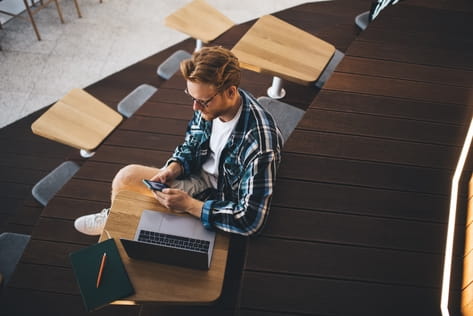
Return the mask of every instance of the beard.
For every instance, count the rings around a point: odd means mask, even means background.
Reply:
[[[217,111],[207,112],[201,111],[202,118],[207,121],[212,121],[212,120],[221,116],[225,114],[227,112],[222,110],[221,111]]]

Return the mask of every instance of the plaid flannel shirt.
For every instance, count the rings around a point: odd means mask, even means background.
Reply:
[[[274,120],[251,95],[243,90],[238,89],[243,100],[241,115],[222,152],[219,164],[219,173],[216,198],[204,202],[201,217],[202,224],[208,229],[216,228],[228,232],[244,235],[250,235],[259,231],[265,223],[271,201],[277,170],[281,157],[280,152],[282,144],[281,135],[275,124]],[[177,147],[172,157],[168,160],[167,164],[176,161],[182,165],[183,173],[179,178],[184,178],[193,173],[198,174],[203,164],[209,156],[210,152],[209,144],[212,127],[212,122],[203,120],[200,112],[196,111],[192,120],[189,122],[184,143]]]

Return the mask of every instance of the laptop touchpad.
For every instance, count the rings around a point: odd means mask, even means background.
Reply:
[[[198,220],[187,216],[181,216],[169,214],[164,214],[162,222],[159,230],[161,233],[175,235],[177,234],[184,237],[190,237],[195,238],[195,231],[199,224],[201,225]]]

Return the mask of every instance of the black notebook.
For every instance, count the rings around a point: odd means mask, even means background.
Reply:
[[[88,311],[96,309],[116,300],[124,298],[134,294],[134,289],[130,281],[120,256],[116,245],[114,239],[109,239],[102,242],[80,250],[70,254],[70,257],[74,273],[76,277],[85,306]],[[101,263],[104,253],[106,253],[106,257],[99,287],[96,286]]]

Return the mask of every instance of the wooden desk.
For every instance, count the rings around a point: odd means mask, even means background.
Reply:
[[[233,48],[232,51],[239,59],[241,66],[250,70],[261,73],[268,73],[278,78],[282,78],[303,85],[308,85],[317,80],[335,52],[334,46],[280,19],[270,15],[267,15],[260,18],[237,43]],[[275,87],[281,81],[273,82],[272,91],[268,91],[268,96],[283,98],[279,94],[284,92],[276,90],[282,87]]]
[[[220,12],[203,0],[194,0],[165,18],[165,25],[188,35],[189,35],[197,40],[196,47],[196,51],[202,47],[202,41],[206,43],[211,42],[234,25],[233,21],[232,21]]]
[[[116,241],[121,256],[135,290],[135,294],[131,296],[125,301],[116,301],[117,304],[127,304],[139,302],[190,303],[209,304],[220,298],[223,284],[229,245],[229,235],[217,232],[210,269],[206,271],[161,264],[148,261],[143,261],[130,259],[125,252],[119,238],[133,239],[142,211],[146,209],[166,212],[170,212],[157,203],[154,198],[125,191],[118,194],[113,202],[110,214],[100,241],[109,238],[108,232]]]
[[[73,89],[55,104],[32,124],[31,128],[34,133],[41,136],[70,146],[76,148],[81,149],[81,154],[88,156],[84,151],[89,153],[99,146],[99,145],[116,127],[122,121],[122,116],[106,105],[88,93],[81,89]]]

